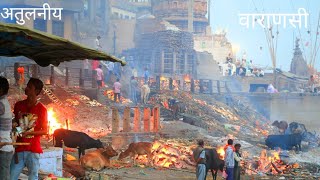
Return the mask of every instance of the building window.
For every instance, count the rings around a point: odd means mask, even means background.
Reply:
[[[34,29],[45,32],[47,32],[47,21],[42,19],[35,19],[34,22]]]
[[[127,15],[125,15],[125,19],[129,19],[131,18]]]
[[[185,73],[192,74],[193,73],[194,59],[194,58],[193,54],[188,54],[187,59],[187,67],[188,65],[187,70],[188,72]]]
[[[162,64],[161,60],[161,57],[162,55],[160,51],[158,49],[154,54],[153,61],[154,59],[154,73],[161,73],[161,62]]]
[[[62,21],[52,21],[52,34],[57,36],[64,37],[64,22]]]
[[[173,3],[173,8],[177,8],[178,7],[178,3],[179,2],[175,1]]]
[[[185,66],[185,53],[183,51],[179,51],[178,53],[177,51],[176,58],[176,73],[179,74],[184,74]]]
[[[164,53],[164,72],[162,73],[166,73],[171,74],[173,73],[173,52],[170,50],[165,50]]]

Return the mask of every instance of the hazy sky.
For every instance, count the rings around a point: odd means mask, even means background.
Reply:
[[[257,64],[272,66],[272,63],[267,44],[267,42],[263,28],[256,24],[255,28],[247,28],[239,24],[239,13],[276,13],[297,14],[299,8],[305,8],[309,14],[308,21],[308,28],[301,27],[299,34],[299,28],[294,28],[287,22],[287,28],[279,27],[277,58],[277,67],[289,71],[291,60],[293,56],[294,40],[293,35],[300,38],[301,33],[301,39],[300,46],[305,56],[307,56],[307,62],[309,62],[311,45],[314,46],[314,44],[317,32],[317,26],[320,9],[320,0],[212,0],[211,9],[211,26],[214,32],[224,29],[226,30],[229,41],[239,47],[238,57],[241,57],[243,52],[246,51],[248,59],[252,59]],[[320,67],[320,57],[318,54],[315,66],[319,69]],[[318,38],[318,46],[320,43],[320,35]],[[309,30],[311,34],[307,34]]]

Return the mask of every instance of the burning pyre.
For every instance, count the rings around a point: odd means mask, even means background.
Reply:
[[[285,161],[287,160],[282,159],[280,150],[276,151],[272,151],[262,150],[260,156],[258,157],[248,158],[249,154],[246,152],[243,153],[243,157],[246,159],[242,162],[242,166],[245,171],[246,174],[251,175],[255,174],[264,175],[299,175],[296,173],[300,167],[301,166],[297,163],[289,163]]]
[[[66,123],[58,122],[58,117],[57,119],[56,113],[53,109],[52,107],[48,109],[48,114],[47,112],[48,118],[48,134],[51,135],[53,134],[56,129],[58,129],[63,128],[68,129],[69,123],[68,125],[68,121],[64,122]]]
[[[305,171],[301,169],[301,165],[297,163],[288,163],[283,160],[281,156],[281,151],[272,151],[262,150],[260,156],[252,157],[248,152],[244,151],[242,152],[243,161],[241,162],[243,171],[246,175],[255,175],[264,176],[269,175],[290,176],[305,176],[299,172],[301,171]],[[190,144],[190,142],[175,140],[160,140],[153,143],[153,152],[152,165],[158,168],[167,168],[195,170],[195,163],[192,156],[192,151],[195,147],[195,145]],[[148,164],[148,159],[146,155],[142,156],[138,156],[136,161],[140,164]],[[220,146],[216,148],[221,160],[224,159],[225,152],[224,150],[224,146]],[[124,165],[123,167],[129,167]]]

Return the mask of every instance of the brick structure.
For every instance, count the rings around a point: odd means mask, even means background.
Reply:
[[[173,24],[183,31],[188,31],[188,19],[190,19],[189,14],[188,14],[191,9],[193,16],[194,17],[191,17],[193,21],[193,32],[196,34],[204,34],[207,26],[209,25],[208,19],[206,18],[207,10],[207,0],[153,0],[152,3],[152,10],[154,15],[158,18],[160,18]],[[192,8],[190,9],[189,3],[192,3]]]
[[[196,53],[193,47],[193,38],[191,33],[187,32],[180,31],[164,30],[166,31],[161,31],[143,34],[136,39],[136,48],[128,50],[124,53],[128,61],[132,60],[134,65],[139,68],[140,72],[142,73],[144,68],[148,68],[151,74],[156,76],[175,77],[181,77],[186,74],[190,74],[194,78],[196,75]]]

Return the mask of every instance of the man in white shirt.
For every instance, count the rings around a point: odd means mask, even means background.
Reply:
[[[134,76],[134,78],[138,77],[138,73],[136,68],[135,70],[135,67],[132,66],[132,76]]]
[[[102,45],[101,47],[100,41],[101,37],[100,36],[97,36],[96,40],[95,38],[95,46],[96,50],[100,50],[101,52],[102,48]]]
[[[10,180],[10,167],[11,161],[14,151],[14,149],[12,145],[6,145],[6,143],[11,143],[12,141],[10,134],[12,130],[12,114],[10,104],[7,97],[9,88],[9,83],[6,78],[2,77],[0,77],[0,179],[3,180]]]
[[[261,68],[258,70],[259,76],[260,77],[264,77],[264,72]]]
[[[89,72],[89,64],[90,64],[88,59],[85,59],[83,62],[84,76],[86,78],[90,75],[88,74]]]

